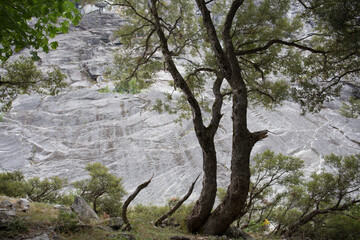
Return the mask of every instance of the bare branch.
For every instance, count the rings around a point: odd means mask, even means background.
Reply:
[[[130,195],[124,203],[122,209],[122,218],[124,222],[125,226],[123,227],[123,231],[129,231],[131,230],[131,226],[129,221],[127,217],[127,209],[132,200],[139,194],[139,192],[148,186],[153,178],[154,174],[153,174],[151,178],[148,181],[141,184],[137,187],[134,193]]]
[[[177,203],[169,212],[165,214],[156,221],[154,225],[158,227],[159,226],[160,226],[162,222],[176,212],[179,207],[189,198],[192,192],[197,181],[200,176],[200,173],[192,184],[187,193],[181,200],[177,202]]]

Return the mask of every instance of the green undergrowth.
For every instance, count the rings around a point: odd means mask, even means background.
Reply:
[[[97,227],[95,223],[85,227],[77,228],[73,231],[70,224],[71,216],[65,216],[53,205],[44,203],[30,202],[30,209],[25,212],[20,211],[16,212],[17,218],[9,223],[9,228],[5,231],[1,231],[0,235],[0,239],[5,238],[11,239],[16,237],[30,235],[36,233],[46,232],[52,226],[56,233],[61,239],[84,240],[90,239],[95,240],[111,239],[116,240],[128,239],[122,234],[130,234],[136,238],[142,240],[144,239],[149,240],[153,239],[162,240],[167,240],[174,236],[193,236],[186,231],[184,219],[191,209],[191,205],[181,207],[172,217],[171,224],[174,226],[158,227],[153,226],[155,221],[169,210],[169,206],[160,207],[156,206],[150,206],[138,205],[133,207],[129,207],[128,212],[128,217],[131,224],[132,230],[128,232],[116,231],[108,231]],[[0,196],[0,201],[9,200],[14,204],[18,199]]]

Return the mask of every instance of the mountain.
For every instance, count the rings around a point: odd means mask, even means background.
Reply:
[[[68,178],[70,182],[87,178],[84,168],[87,163],[100,162],[108,167],[112,173],[122,177],[125,189],[130,193],[141,183],[147,180],[154,174],[151,184],[137,196],[136,202],[146,204],[164,204],[169,198],[184,195],[198,174],[202,172],[202,155],[190,120],[186,120],[179,124],[174,122],[176,116],[165,113],[160,114],[152,109],[156,99],[164,97],[163,92],[173,91],[168,82],[171,78],[164,73],[159,73],[159,78],[150,88],[138,94],[102,93],[97,90],[106,86],[113,89],[113,83],[107,82],[104,75],[111,63],[114,52],[121,50],[121,45],[113,35],[114,31],[125,21],[110,13],[92,12],[84,16],[80,26],[71,28],[70,33],[57,36],[55,39],[60,43],[58,49],[47,54],[39,54],[42,60],[38,67],[45,70],[57,64],[67,76],[69,87],[56,96],[23,95],[14,102],[12,110],[3,117],[4,121],[0,123],[0,171],[21,170],[28,177],[38,176],[43,177],[58,176]],[[271,111],[260,107],[250,106],[248,114],[250,131],[266,129],[270,131],[269,136],[255,145],[252,155],[261,152],[268,148],[276,152],[304,158],[307,172],[319,169],[322,165],[323,156],[332,153],[343,155],[360,153],[360,120],[347,118],[340,115],[337,109],[341,103],[337,100],[318,113],[302,115],[299,106],[292,102],[287,102]],[[218,164],[218,183],[220,187],[226,187],[230,176],[231,138],[231,105],[226,103],[223,109],[224,116],[216,137]],[[195,200],[200,193],[201,182],[198,182],[190,200]],[[21,54],[29,54],[29,50],[25,49]]]

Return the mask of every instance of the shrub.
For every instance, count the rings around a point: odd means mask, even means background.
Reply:
[[[355,97],[351,96],[348,103],[342,102],[342,106],[339,110],[341,115],[342,115],[349,118],[356,118],[359,116],[360,112],[360,99],[356,99]]]
[[[77,226],[77,225],[79,222],[79,221],[76,214],[77,213],[60,210],[59,213],[57,221],[58,221],[57,225],[56,230],[67,233],[76,230]]]
[[[62,179],[58,177],[46,178],[40,181],[40,178],[36,177],[25,180],[23,173],[19,171],[14,171],[12,172],[6,172],[0,173],[0,194],[11,197],[25,197],[26,195],[33,201],[40,201],[55,202],[58,196],[59,192],[67,182],[67,179]]]
[[[0,173],[0,194],[3,195],[11,197],[23,197],[25,196],[27,192],[28,186],[27,182],[24,179],[24,175],[19,171],[15,171],[11,172],[4,172]]]
[[[15,217],[1,226],[0,237],[10,238],[14,238],[20,234],[28,231],[28,226],[26,222],[22,218],[16,217]]]
[[[50,179],[46,178],[42,180],[41,181],[39,177],[35,177],[30,179],[27,181],[29,187],[27,191],[27,194],[29,198],[33,201],[38,201],[43,202],[41,201],[55,202],[58,196],[59,192],[64,186],[67,182],[67,180],[66,179],[62,179],[58,177],[51,177]]]
[[[114,175],[109,173],[109,171],[107,167],[99,163],[92,164],[88,164],[85,169],[89,172],[91,178],[80,181],[74,182],[73,185],[77,190],[78,194],[91,204],[95,212],[105,212],[112,216],[119,216],[121,212],[121,205],[122,207],[121,199],[126,193],[122,185],[122,178],[118,178]]]

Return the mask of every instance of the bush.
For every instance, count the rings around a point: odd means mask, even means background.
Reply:
[[[19,171],[15,171],[11,172],[4,172],[0,173],[0,194],[3,195],[11,197],[25,197],[26,194],[28,190],[28,185],[26,181],[24,179],[24,175]]]
[[[330,214],[324,221],[320,221],[321,225],[316,229],[314,229],[314,235],[313,239],[318,239],[345,240],[355,240],[359,239],[360,233],[360,206],[359,204],[349,210],[344,212],[341,214]]]
[[[28,226],[26,222],[22,218],[16,217],[15,217],[1,226],[0,237],[10,238],[14,238],[20,234],[28,231]]]
[[[29,198],[33,201],[37,201],[41,202],[45,201],[52,202],[56,202],[57,197],[58,199],[59,190],[61,190],[67,182],[67,180],[66,179],[62,179],[58,177],[51,177],[50,179],[46,178],[42,180],[41,181],[39,177],[35,177],[28,180],[29,189],[27,190],[27,194]]]
[[[14,171],[12,172],[6,172],[0,173],[0,183],[1,181],[0,190],[0,194],[11,197],[23,197],[27,196],[33,201],[40,201],[55,202],[58,196],[59,192],[63,187],[67,181],[66,179],[62,179],[58,177],[46,178],[40,181],[40,178],[36,177],[25,180],[23,173],[19,171]]]
[[[61,210],[59,211],[58,220],[57,218],[58,222],[57,225],[56,230],[67,233],[76,230],[77,226],[77,225],[79,222],[76,213],[72,212],[69,212]]]
[[[88,164],[85,169],[90,173],[90,179],[74,182],[73,185],[77,190],[78,194],[91,204],[95,212],[99,213],[101,212],[105,212],[111,216],[120,216],[122,203],[121,200],[126,193],[122,185],[122,178],[118,178],[114,175],[109,173],[108,168],[98,162],[93,164]]]

